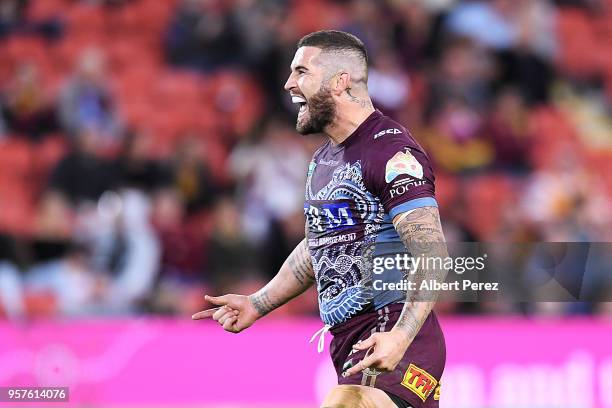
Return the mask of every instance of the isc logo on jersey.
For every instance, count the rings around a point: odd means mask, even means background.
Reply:
[[[304,213],[308,222],[308,226],[311,230],[315,230],[321,232],[325,230],[332,230],[344,227],[355,225],[350,208],[348,203],[334,203],[324,204],[319,207],[304,203]]]
[[[402,132],[402,131],[396,128],[389,128],[391,129],[386,129],[382,131],[381,131],[374,135],[374,139],[376,139],[387,134],[401,134]]]

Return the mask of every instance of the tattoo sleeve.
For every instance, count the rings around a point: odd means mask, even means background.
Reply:
[[[294,277],[301,285],[311,284],[314,279],[312,260],[307,245],[305,238],[294,250],[287,259],[286,262]]]
[[[400,238],[413,257],[434,258],[446,258],[448,254],[445,241],[440,222],[438,210],[436,207],[421,207],[410,212],[398,215],[394,220],[394,224]],[[415,284],[416,290],[408,291],[405,305],[395,327],[405,332],[410,340],[414,339],[434,306],[438,293],[434,291],[420,290],[421,284],[424,280],[443,282],[448,272],[444,267],[445,262],[423,262],[410,278]]]
[[[251,302],[258,313],[263,316],[286,303],[290,300],[307,290],[313,283],[315,278],[312,263],[311,256],[308,249],[306,239],[303,239],[296,247],[288,257],[282,266],[278,274],[265,286],[250,297]]]

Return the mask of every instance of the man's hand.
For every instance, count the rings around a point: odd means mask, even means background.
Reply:
[[[228,332],[238,333],[252,325],[261,315],[257,312],[248,296],[231,294],[215,297],[205,296],[205,299],[211,303],[220,307],[218,307],[202,311],[192,315],[192,320],[198,320],[212,317],[216,321]]]
[[[360,372],[367,368],[377,369],[383,371],[393,371],[401,360],[412,340],[403,332],[395,329],[388,332],[378,333],[374,333],[367,339],[352,346],[356,350],[361,350],[372,349],[372,353],[368,352],[364,358],[358,363],[343,373],[343,377],[347,377]]]

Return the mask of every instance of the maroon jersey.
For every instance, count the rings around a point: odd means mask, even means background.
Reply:
[[[399,282],[404,276],[401,270],[386,270],[374,277],[371,261],[372,253],[376,256],[389,253],[390,248],[405,249],[392,223],[393,218],[400,213],[424,206],[436,206],[433,171],[427,155],[405,128],[376,110],[341,144],[335,145],[330,140],[315,153],[309,167],[306,188],[304,209],[307,221],[307,238],[316,278],[321,318],[328,325],[335,326],[358,314],[379,309],[392,303],[401,302],[407,297],[404,291],[377,290],[373,283],[375,279],[385,282]]]

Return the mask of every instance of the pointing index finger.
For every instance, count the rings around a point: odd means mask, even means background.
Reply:
[[[215,307],[217,308],[213,308],[198,312],[192,315],[192,319],[194,320],[198,320],[207,318],[211,318],[215,312],[222,308],[223,307]]]

